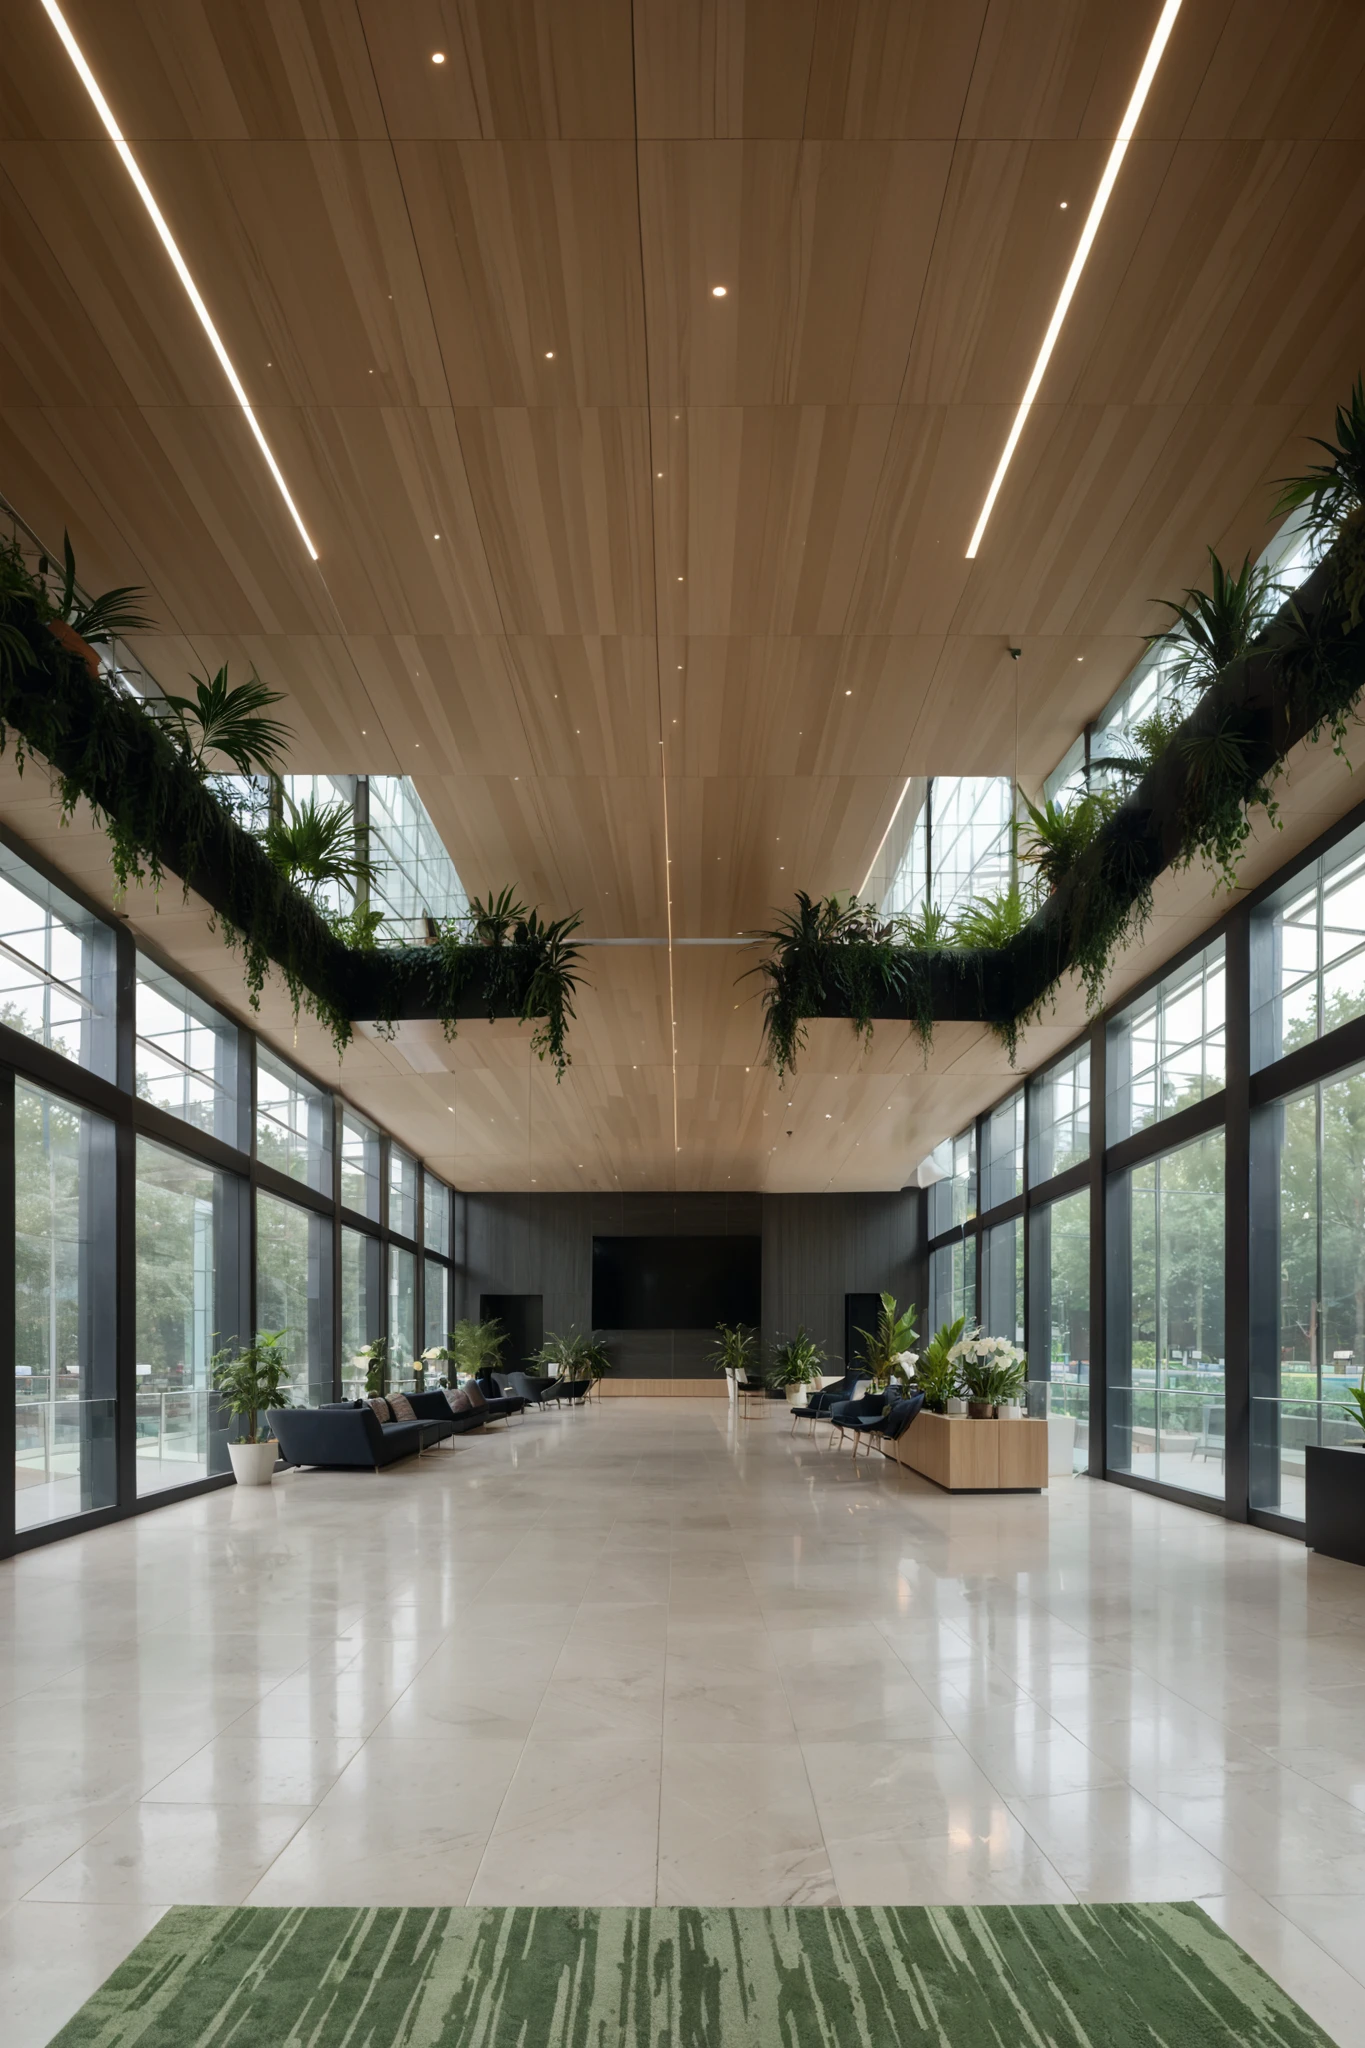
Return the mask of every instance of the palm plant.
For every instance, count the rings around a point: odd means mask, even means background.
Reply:
[[[508,1335],[496,1317],[481,1321],[464,1318],[458,1321],[448,1334],[447,1360],[456,1364],[458,1370],[473,1375],[485,1370],[497,1370],[502,1362],[502,1350]]]
[[[865,1343],[865,1360],[874,1385],[880,1388],[888,1386],[892,1377],[898,1377],[908,1389],[911,1372],[918,1363],[918,1355],[912,1348],[916,1334],[916,1315],[913,1303],[901,1314],[894,1294],[883,1291],[880,1295],[880,1307],[875,1332],[857,1331]]]
[[[1047,799],[1041,809],[1024,797],[1023,802],[1031,828],[1020,856],[1033,866],[1047,892],[1055,890],[1092,844],[1098,831],[1118,807],[1119,796],[1108,788],[1097,786],[1081,795],[1068,805],[1059,804],[1055,799]]]
[[[275,868],[312,901],[331,886],[357,896],[375,885],[380,873],[368,851],[368,833],[357,824],[352,808],[343,801],[321,806],[311,797],[299,806],[285,795],[284,814],[271,819],[262,837],[263,848]]]
[[[595,1333],[589,1338],[584,1340],[578,1359],[579,1376],[590,1379],[594,1387],[613,1369],[610,1354],[605,1340]]]
[[[292,736],[286,726],[267,715],[270,707],[282,701],[281,694],[268,689],[253,672],[246,683],[230,687],[226,663],[211,676],[190,676],[196,690],[192,697],[166,695],[156,709],[192,768],[201,775],[209,773],[207,755],[223,757],[242,775],[272,774]]]
[[[1181,601],[1157,601],[1174,614],[1175,624],[1149,638],[1149,644],[1165,649],[1164,672],[1177,697],[1184,701],[1208,687],[1231,663],[1243,657],[1275,617],[1286,594],[1269,569],[1245,557],[1239,572],[1228,569],[1210,547],[1211,588],[1207,591],[1195,586],[1186,590]]]
[[[948,950],[954,943],[953,921],[950,914],[935,905],[926,903],[918,912],[907,914],[898,921],[903,944],[928,952]]]
[[[242,1440],[253,1445],[268,1439],[258,1434],[258,1416],[271,1409],[289,1407],[288,1368],[281,1349],[287,1330],[259,1333],[251,1346],[225,1349],[214,1354],[210,1361],[210,1382],[229,1414],[245,1419],[248,1434]]]
[[[767,1377],[771,1386],[782,1388],[807,1385],[819,1379],[827,1356],[802,1325],[795,1335],[782,1341],[775,1349]]]
[[[1003,947],[1020,934],[1032,914],[1032,906],[1018,882],[1014,882],[997,897],[972,899],[958,915],[954,927],[954,940],[957,945],[973,949],[994,950]]]
[[[470,899],[466,921],[477,941],[486,946],[502,946],[515,932],[516,926],[526,920],[529,914],[526,905],[519,900],[511,887],[505,887],[496,897],[490,896],[486,901],[476,897]]]
[[[532,1356],[531,1362],[552,1377],[564,1380],[574,1380],[580,1377],[580,1368],[589,1340],[576,1333],[563,1336],[550,1331],[540,1347]]]
[[[757,1330],[742,1323],[727,1325],[722,1323],[716,1326],[718,1340],[709,1355],[714,1370],[718,1372],[734,1372],[746,1378],[750,1377],[757,1359],[759,1339]]]
[[[925,1395],[925,1407],[932,1412],[943,1413],[948,1400],[956,1394],[960,1378],[959,1363],[952,1353],[962,1336],[966,1320],[964,1316],[953,1321],[945,1322],[927,1343],[915,1370],[915,1381]]]
[[[1280,516],[1305,509],[1304,529],[1317,549],[1327,546],[1336,536],[1348,517],[1365,505],[1365,383],[1358,374],[1348,406],[1335,409],[1335,441],[1313,437],[1312,444],[1323,450],[1329,459],[1299,475],[1279,480],[1282,489],[1273,511]]]
[[[61,589],[52,601],[57,616],[90,645],[106,644],[117,636],[153,630],[154,622],[138,608],[144,592],[137,586],[115,587],[92,599],[84,599],[77,593],[75,559],[69,533],[63,530],[64,570]],[[46,569],[45,559],[40,565],[40,572]]]

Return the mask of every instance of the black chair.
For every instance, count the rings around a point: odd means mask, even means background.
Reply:
[[[883,1442],[894,1441],[909,1427],[923,1407],[925,1396],[918,1387],[905,1396],[889,1401],[880,1415],[861,1416],[849,1425],[853,1432],[853,1452],[856,1459],[861,1443],[871,1444],[875,1438]]]
[[[524,1414],[526,1402],[517,1394],[505,1394],[500,1390],[498,1382],[491,1370],[485,1369],[475,1375],[473,1384],[483,1398],[485,1414],[489,1420]]]
[[[832,1428],[831,1441],[835,1448],[840,1448],[846,1433],[853,1433],[856,1441],[856,1426],[861,1420],[881,1417],[888,1401],[885,1391],[874,1390],[856,1398],[835,1400],[826,1413]]]
[[[508,1392],[522,1399],[527,1407],[542,1406],[546,1400],[553,1398],[557,1382],[552,1379],[535,1376],[517,1368],[506,1375],[499,1375],[499,1384],[505,1386]]]
[[[834,1402],[854,1398],[860,1385],[867,1380],[867,1372],[861,1368],[845,1370],[843,1378],[809,1395],[805,1405],[792,1408],[793,1432],[798,1421],[808,1421],[813,1436],[816,1421],[829,1418],[829,1410]]]
[[[766,1403],[769,1390],[766,1381],[760,1378],[755,1379],[747,1377],[736,1382],[737,1396],[743,1417],[747,1420],[750,1400],[757,1399],[761,1402]]]

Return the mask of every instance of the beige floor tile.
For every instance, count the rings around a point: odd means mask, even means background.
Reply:
[[[146,1800],[129,1809],[86,1842],[31,1890],[30,1897],[51,1902],[148,1902],[234,1905],[242,1902],[311,1811],[303,1806],[157,1804]]]
[[[161,1917],[164,1907],[135,1901],[94,1904],[59,1904],[22,1900],[0,1915],[0,2000],[5,2048],[44,2048]]]
[[[757,1904],[823,1905],[839,1902],[801,1751],[797,1742],[741,1743],[693,1743],[669,1741],[665,1746],[659,1829],[658,1902],[664,1904],[748,1905]]]
[[[637,1905],[653,1903],[658,1852],[658,1814],[661,1742],[630,1738],[544,1739],[528,1742],[503,1804],[469,1895],[470,1904],[577,1903],[587,1905]]]

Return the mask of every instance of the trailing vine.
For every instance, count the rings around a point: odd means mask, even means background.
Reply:
[[[533,1024],[532,1049],[562,1077],[569,1060],[567,1040],[581,955],[571,941],[577,915],[547,923],[522,906],[494,928],[478,924],[483,905],[444,926],[433,946],[377,946],[374,913],[362,908],[335,917],[324,912],[238,817],[187,739],[184,717],[162,717],[112,686],[64,608],[112,632],[133,618],[126,591],[74,608],[74,569],[68,547],[67,586],[56,606],[13,542],[0,544],[0,754],[11,744],[20,773],[32,756],[49,765],[64,822],[83,799],[107,837],[117,898],[136,882],[158,888],[170,873],[204,899],[223,943],[240,955],[250,1006],[257,1009],[271,966],[280,971],[296,1015],[307,1010],[331,1035],[340,1056],[361,1018],[389,1027],[404,1018],[436,1018],[452,1036],[461,1018],[510,1016]],[[200,691],[198,706],[222,712],[222,672]],[[270,693],[252,699],[258,715]],[[168,702],[195,709],[195,699]]]
[[[1186,591],[1170,635],[1178,681],[1203,685],[1193,709],[1180,700],[1135,728],[1136,749],[1116,764],[1128,791],[1095,787],[1068,805],[1028,806],[1024,860],[1035,873],[997,897],[972,903],[951,925],[936,909],[892,919],[854,898],[814,899],[803,893],[772,929],[754,935],[770,948],[753,970],[763,981],[764,1057],[783,1080],[796,1065],[813,1018],[846,1018],[864,1043],[877,1020],[905,1020],[927,1048],[935,1021],[976,1021],[993,1028],[1014,1060],[1021,1031],[1051,1003],[1065,974],[1076,973],[1092,1013],[1101,1006],[1112,962],[1146,928],[1158,875],[1202,862],[1222,887],[1232,888],[1258,811],[1277,821],[1276,783],[1295,744],[1328,735],[1341,755],[1365,684],[1365,387],[1357,380],[1349,407],[1337,411],[1337,442],[1322,444],[1332,460],[1283,485],[1279,510],[1302,508],[1312,536],[1326,551],[1305,584],[1289,599],[1247,561],[1234,573],[1212,556],[1212,591]]]

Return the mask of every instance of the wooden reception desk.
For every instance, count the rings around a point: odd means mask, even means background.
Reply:
[[[923,1411],[899,1438],[882,1446],[884,1454],[948,1491],[1045,1490],[1048,1476],[1048,1441],[1046,1420],[1028,1418],[1016,1421],[948,1417]]]

